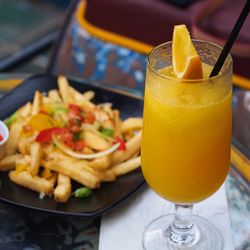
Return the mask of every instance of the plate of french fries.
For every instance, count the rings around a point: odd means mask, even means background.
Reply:
[[[63,76],[54,77],[45,75],[36,75],[25,81],[1,100],[0,118],[9,127],[9,138],[1,152],[0,167],[1,177],[0,200],[25,207],[62,214],[88,216],[96,216],[105,213],[126,199],[142,186],[144,181],[140,168],[141,162],[140,154],[141,140],[143,101],[139,98],[102,87],[75,81],[70,81]]]

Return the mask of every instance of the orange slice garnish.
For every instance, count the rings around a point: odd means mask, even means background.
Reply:
[[[173,36],[172,53],[172,58],[173,70],[177,78],[184,79],[203,79],[202,64],[201,59],[196,50],[193,44],[189,33],[185,25],[176,25],[174,28]]]

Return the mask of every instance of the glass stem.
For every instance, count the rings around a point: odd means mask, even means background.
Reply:
[[[175,204],[175,213],[174,220],[172,226],[179,230],[186,230],[190,229],[193,225],[192,221],[192,217],[193,205],[183,205]]]
[[[175,212],[173,221],[171,225],[167,228],[166,232],[166,236],[169,243],[174,246],[178,247],[188,247],[193,245],[199,241],[200,237],[200,232],[197,226],[193,224],[192,219],[192,215],[193,205],[182,205],[176,204],[175,207]]]

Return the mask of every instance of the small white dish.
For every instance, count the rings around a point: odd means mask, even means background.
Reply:
[[[9,130],[7,126],[6,127],[5,123],[0,120],[0,134],[3,138],[0,142],[0,159],[4,156],[5,146],[7,141],[9,137]]]

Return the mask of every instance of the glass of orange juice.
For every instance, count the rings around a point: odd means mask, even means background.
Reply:
[[[143,237],[143,243],[144,249],[164,250],[168,249],[183,248],[217,250],[223,247],[222,237],[216,228],[203,218],[192,215],[192,208],[194,204],[207,198],[217,191],[224,181],[229,170],[232,115],[232,89],[231,85],[232,73],[232,60],[230,54],[227,58],[219,75],[209,78],[210,73],[221,51],[220,47],[212,43],[192,39],[194,46],[202,61],[203,79],[185,80],[176,78],[173,72],[172,63],[172,42],[167,42],[153,49],[149,55],[146,74],[146,82],[144,104],[143,131],[142,140],[142,170],[145,178],[150,187],[161,197],[175,204],[175,214],[166,215],[156,219],[146,227]]]

